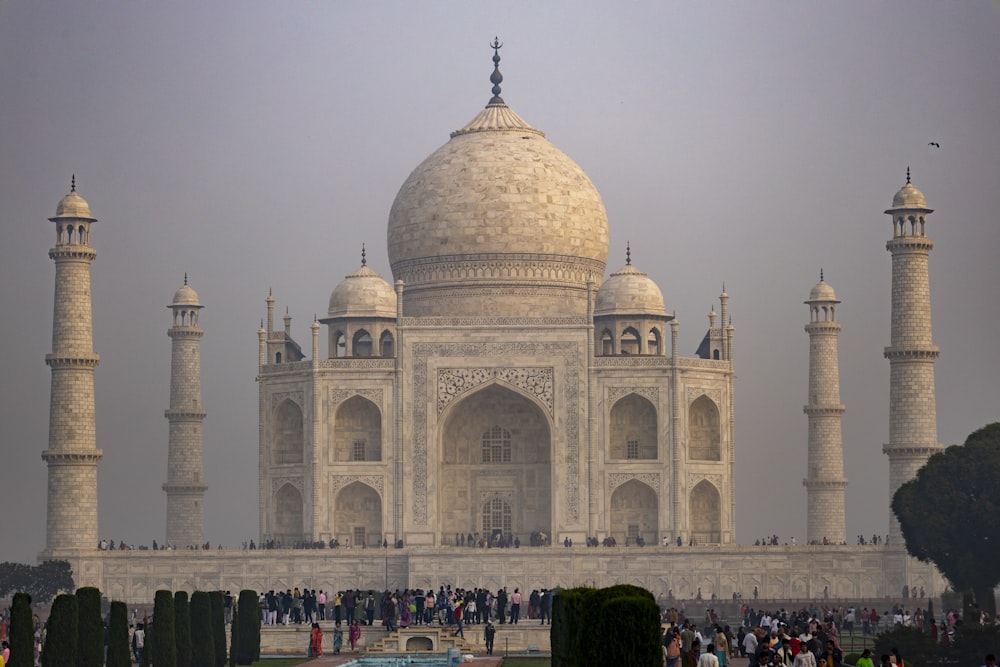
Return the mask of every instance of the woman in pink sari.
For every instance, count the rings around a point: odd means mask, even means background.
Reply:
[[[357,651],[357,644],[361,635],[361,630],[358,621],[354,620],[351,624],[349,630],[349,641],[352,653]]]

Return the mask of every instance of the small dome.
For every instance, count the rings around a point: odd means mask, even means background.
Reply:
[[[87,202],[74,189],[60,200],[55,217],[50,219],[54,221],[58,219],[81,219],[95,222],[96,220],[92,215]]]
[[[839,303],[833,288],[821,278],[820,282],[814,286],[810,292],[809,300],[805,303],[818,302],[834,302]]]
[[[174,295],[172,303],[173,306],[192,306],[201,307],[197,293],[186,282]]]
[[[391,285],[366,265],[362,265],[358,270],[347,276],[334,290],[329,299],[328,317],[375,317],[396,318],[396,294]]]
[[[596,298],[595,316],[636,314],[662,316],[667,315],[662,294],[656,283],[645,274],[629,263],[619,270],[611,274],[598,290]]]
[[[911,183],[907,182],[904,186],[897,191],[893,198],[893,208],[914,208],[921,209],[926,208],[926,202],[923,193]]]

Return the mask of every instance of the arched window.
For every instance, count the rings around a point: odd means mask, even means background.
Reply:
[[[282,363],[282,353],[280,352],[276,352],[275,359],[275,363],[278,364]]]
[[[354,336],[352,346],[353,357],[371,357],[373,352],[371,335],[366,330],[359,330]]]
[[[505,535],[512,531],[512,513],[510,505],[500,498],[496,497],[484,503],[482,513],[482,522],[483,534],[492,536],[498,533]]]
[[[302,412],[298,405],[290,400],[285,400],[279,406],[275,414],[273,424],[272,449],[274,464],[293,464],[302,463],[304,442],[303,433],[303,417]]]
[[[385,357],[394,357],[394,343],[392,334],[388,331],[384,331],[380,338],[380,356]]]
[[[689,443],[689,460],[706,460],[717,461],[721,460],[721,431],[720,416],[718,408],[714,402],[706,396],[702,395],[692,403],[689,409],[688,429]]]
[[[629,327],[623,331],[620,341],[620,353],[623,355],[638,355],[640,352],[640,337],[637,331],[633,328]]]
[[[482,441],[482,462],[487,463],[507,463],[511,462],[511,439],[510,432],[499,426],[494,426],[483,434]]]
[[[614,354],[614,344],[613,337],[610,331],[604,330],[601,336],[601,354],[604,356],[610,356]]]
[[[346,337],[342,331],[338,331],[333,335],[334,345],[334,349],[332,352],[331,357],[338,358],[346,357],[347,350],[346,349]]]
[[[653,328],[649,331],[647,343],[647,354],[658,356],[662,354],[661,349],[661,337],[658,329]]]

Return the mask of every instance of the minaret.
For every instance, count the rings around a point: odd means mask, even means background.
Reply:
[[[807,488],[807,540],[809,544],[822,543],[825,539],[834,545],[846,542],[845,493],[847,482],[843,475],[843,455],[841,421],[845,408],[840,402],[838,355],[838,338],[841,327],[835,316],[836,305],[840,303],[832,287],[826,283],[821,269],[819,283],[811,290],[809,298],[805,303],[809,306],[810,319],[804,330],[809,334],[809,385],[808,402],[803,409],[808,417],[808,473],[802,484]]]
[[[94,371],[100,359],[93,349],[90,265],[97,253],[89,244],[90,225],[95,222],[87,203],[75,190],[75,175],[70,192],[58,204],[56,216],[50,219],[57,227],[56,245],[48,251],[56,266],[52,342],[52,352],[46,356],[46,363],[51,369],[50,419],[48,448],[41,454],[48,467],[46,557],[67,549],[97,549],[98,539],[97,465],[103,455],[96,445]]]
[[[889,459],[889,487],[890,499],[902,484],[913,478],[930,456],[942,449],[937,436],[934,364],[940,350],[932,342],[930,294],[928,271],[929,254],[934,244],[925,234],[926,217],[934,211],[926,206],[924,196],[910,181],[910,172],[908,167],[906,183],[894,196],[892,207],[884,212],[892,217],[894,237],[885,244],[892,257],[891,321],[890,345],[883,350],[890,364],[890,407],[889,442],[882,447]],[[897,520],[890,514],[889,545],[902,546],[903,542]]]
[[[172,341],[170,406],[165,415],[169,422],[169,434],[167,480],[162,487],[167,495],[167,515],[166,542],[179,548],[204,544],[204,496],[207,486],[203,483],[202,422],[206,415],[201,401],[200,341],[204,333],[198,323],[201,306],[197,293],[189,286],[185,273],[184,284],[175,294],[170,308],[173,316],[173,325],[167,332]]]

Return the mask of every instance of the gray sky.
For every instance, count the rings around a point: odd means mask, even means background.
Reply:
[[[0,5],[0,274],[5,296],[0,394],[0,560],[32,560],[44,544],[47,424],[54,268],[46,253],[55,238],[51,217],[73,174],[98,221],[91,235],[95,351],[102,356],[96,375],[101,537],[140,544],[163,538],[169,397],[169,302],[187,272],[204,305],[203,378],[207,538],[231,546],[257,535],[257,331],[269,286],[293,316],[293,334],[307,349],[313,313],[324,314],[331,289],[358,266],[362,241],[372,268],[391,280],[385,248],[388,209],[407,174],[488,101],[492,36],[501,36],[505,101],[585,169],[604,197],[612,235],[608,272],[621,268],[629,239],[634,263],[656,280],[680,322],[681,350],[692,356],[707,326],[707,313],[725,280],[735,325],[738,537],[745,544],[764,534],[805,537],[806,400],[808,295],[822,266],[840,298],[840,348],[849,536],[887,530],[888,364],[881,351],[889,341],[890,217],[883,215],[909,166],[930,207],[931,268],[940,442],[951,444],[999,416],[999,224],[990,200],[1000,184],[1000,8],[998,2],[696,3],[630,2],[37,2],[10,0]]]

